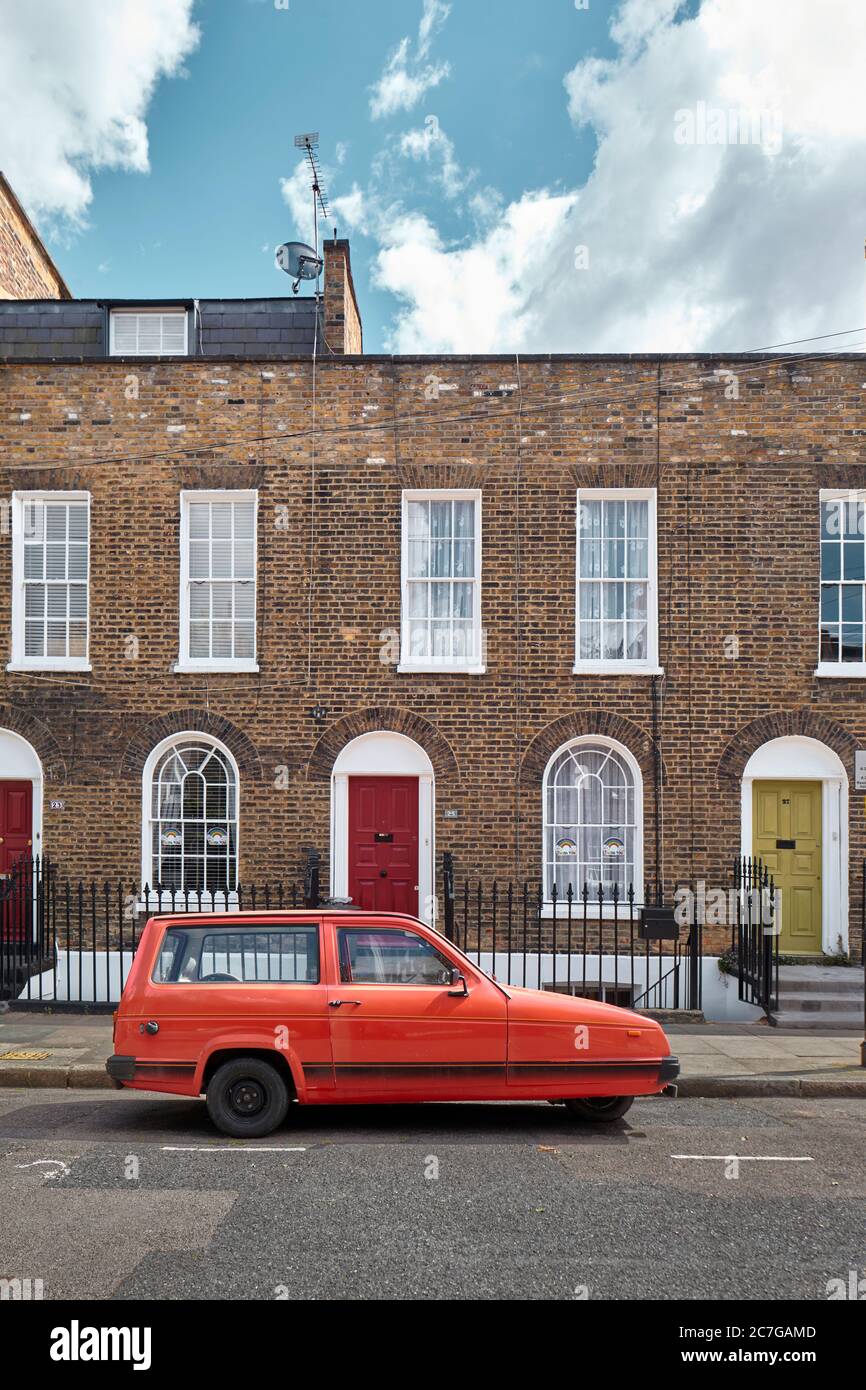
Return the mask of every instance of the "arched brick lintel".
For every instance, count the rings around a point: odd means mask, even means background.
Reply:
[[[524,755],[520,771],[520,782],[523,787],[534,788],[540,786],[545,769],[550,759],[562,746],[579,737],[598,735],[612,739],[627,748],[639,764],[645,785],[651,784],[655,771],[655,746],[650,734],[628,718],[605,711],[585,710],[572,712],[550,723],[533,738]],[[664,769],[662,764],[662,780],[664,783]]]
[[[717,766],[717,774],[720,779],[732,779],[739,781],[742,777],[748,760],[757,749],[772,739],[799,735],[812,738],[834,750],[849,769],[853,766],[853,756],[857,740],[840,725],[806,707],[794,710],[774,712],[751,721],[739,730],[723,751]]]
[[[66,760],[54,735],[47,725],[29,713],[14,706],[0,706],[0,727],[18,734],[29,743],[36,752],[42,765],[46,781],[65,782],[67,774]]]
[[[314,747],[307,766],[307,780],[329,780],[336,759],[346,744],[362,734],[376,732],[395,732],[411,738],[423,748],[432,762],[437,781],[459,781],[459,768],[452,746],[433,724],[414,712],[398,707],[374,707],[356,711],[338,720],[324,731]]]
[[[248,736],[226,718],[201,709],[188,708],[171,712],[153,719],[139,728],[127,744],[121,762],[121,769],[124,774],[140,777],[147,759],[156,745],[174,734],[191,731],[209,735],[225,745],[234,757],[241,775],[258,780],[262,777],[261,759],[255,746]]]

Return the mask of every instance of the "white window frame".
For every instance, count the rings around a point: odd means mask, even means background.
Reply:
[[[481,675],[486,673],[486,668],[481,621],[482,585],[482,489],[404,489],[402,493],[401,512],[401,585],[400,660],[396,671],[403,674],[424,673]],[[412,661],[410,651],[409,594],[409,556],[408,511],[410,502],[427,501],[473,501],[475,522],[474,537],[476,574],[471,582],[475,585],[475,601],[473,607],[473,643],[476,659],[471,662],[437,662],[428,660]]]
[[[188,489],[180,492],[180,542],[179,657],[174,667],[175,673],[216,672],[233,673],[258,672],[258,489],[226,489],[208,490]],[[189,653],[190,626],[189,583],[189,506],[191,501],[210,502],[240,501],[253,500],[254,507],[253,581],[255,585],[254,637],[256,644],[256,654],[251,658],[192,658]]]
[[[641,768],[636,758],[626,746],[608,736],[597,734],[587,734],[568,740],[557,748],[548,760],[542,779],[542,824],[541,857],[543,905],[541,916],[562,919],[567,915],[567,899],[558,897],[555,913],[546,878],[546,864],[548,783],[554,765],[565,751],[591,745],[603,746],[615,752],[630,770],[633,780],[634,810],[634,859],[632,877],[635,906],[645,903],[644,864],[644,789]],[[616,906],[610,901],[604,902],[600,910],[597,900],[587,902],[587,919],[606,919],[628,920],[629,906],[627,898],[621,898]],[[583,911],[582,898],[573,898],[572,917]]]
[[[90,538],[91,532],[91,495],[89,491],[35,490],[13,492],[11,504],[12,530],[12,599],[11,622],[11,658],[6,667],[7,671],[31,671],[45,670],[90,672],[92,668],[89,657],[91,598]],[[24,507],[31,502],[87,503],[88,512],[87,630],[86,646],[87,654],[83,657],[58,657],[54,656],[34,657],[25,655],[25,591],[24,568]]]
[[[139,906],[148,910],[171,911],[172,899],[170,890],[157,893],[152,884],[153,857],[152,850],[152,788],[154,772],[158,763],[171,748],[193,741],[210,745],[223,756],[232,770],[235,781],[235,838],[237,869],[237,881],[240,882],[241,810],[241,782],[237,761],[227,746],[215,737],[197,730],[188,730],[165,737],[152,749],[146,760],[142,774],[141,861],[141,885]],[[199,901],[202,907],[222,911],[227,904],[227,911],[239,911],[239,897],[236,889],[227,893],[204,891],[199,894],[189,890],[190,911],[198,910]],[[185,911],[186,894],[178,889],[175,894],[176,911]],[[150,885],[150,892],[145,899],[144,885]]]
[[[185,305],[165,305],[163,306],[128,306],[109,309],[109,356],[134,357],[165,356],[189,356],[189,314]],[[156,354],[116,349],[115,340],[115,324],[117,319],[123,316],[132,316],[141,317],[148,314],[167,314],[182,315],[184,339],[182,352]]]
[[[821,629],[821,510],[824,503],[829,501],[862,502],[866,503],[866,489],[840,489],[820,489],[817,524],[818,528],[818,600],[817,605],[818,659],[814,675],[821,678],[842,679],[866,679],[866,662],[822,662],[820,655]],[[864,584],[866,590],[865,581],[850,581]]]
[[[575,656],[573,674],[645,675],[649,676],[665,674],[659,663],[657,545],[657,490],[653,488],[578,488],[575,515],[575,605],[574,626]],[[594,500],[645,500],[648,504],[647,617],[647,657],[641,661],[602,659],[580,659],[580,508],[582,502]]]

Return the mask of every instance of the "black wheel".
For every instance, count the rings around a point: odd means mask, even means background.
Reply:
[[[609,1122],[617,1120],[626,1114],[633,1104],[634,1097],[626,1096],[568,1099],[565,1102],[566,1109],[573,1118],[593,1122]]]
[[[222,1133],[239,1138],[263,1137],[274,1131],[285,1119],[289,1103],[289,1093],[285,1082],[276,1069],[268,1063],[257,1058],[250,1057],[230,1060],[219,1067],[208,1083],[206,1095],[207,1110],[213,1123]]]

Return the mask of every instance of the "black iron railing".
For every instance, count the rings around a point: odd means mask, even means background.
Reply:
[[[734,871],[736,921],[734,942],[739,988],[739,999],[762,1009],[769,1019],[778,1008],[779,955],[779,916],[774,878],[765,864],[758,858],[743,857],[735,860]]]
[[[167,885],[146,885],[143,889],[121,884],[75,882],[62,878],[47,860],[20,860],[5,879],[0,879],[0,1000],[14,1001],[16,1006],[87,1007],[117,1003],[147,918],[157,912],[197,913],[202,912],[233,913],[316,906],[319,900],[318,861],[307,869],[304,883],[286,882],[199,890]]]
[[[701,966],[703,939],[698,893],[678,893],[679,909],[668,914],[666,926],[656,909],[653,920],[633,885],[596,883],[560,894],[555,887],[546,896],[541,883],[484,883],[466,878],[457,883],[452,855],[443,855],[443,934],[504,984],[528,985],[648,1009],[700,1009],[702,1000]]]

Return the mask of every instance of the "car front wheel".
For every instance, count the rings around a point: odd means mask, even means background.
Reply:
[[[207,1085],[206,1104],[211,1120],[220,1131],[234,1138],[256,1138],[270,1134],[284,1121],[289,1106],[289,1093],[285,1082],[273,1066],[257,1057],[228,1060],[216,1070]]]
[[[573,1118],[593,1122],[610,1122],[619,1119],[626,1114],[633,1104],[634,1097],[626,1096],[596,1097],[565,1100],[566,1109]]]

